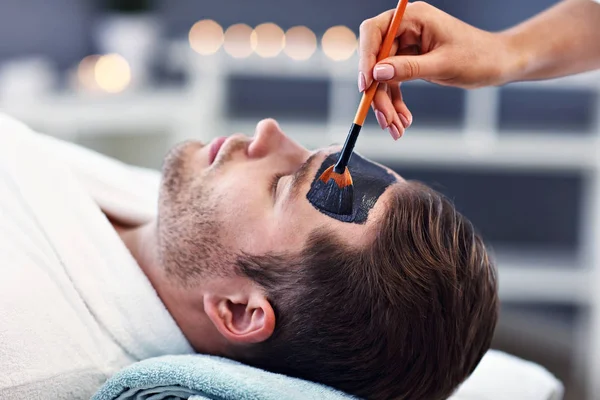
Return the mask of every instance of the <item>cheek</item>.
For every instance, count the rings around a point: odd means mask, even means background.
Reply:
[[[219,201],[219,214],[223,221],[219,221],[230,245],[245,252],[256,254],[260,254],[270,250],[273,246],[272,229],[275,223],[272,201],[265,189],[258,186],[256,180],[248,179],[241,179],[242,175],[235,178],[224,179],[216,184]]]

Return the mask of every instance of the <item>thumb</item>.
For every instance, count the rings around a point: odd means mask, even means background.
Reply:
[[[392,83],[420,79],[434,79],[446,74],[448,67],[448,63],[444,62],[443,58],[436,54],[430,53],[422,55],[403,55],[386,58],[375,65],[373,72],[374,78],[380,82]]]

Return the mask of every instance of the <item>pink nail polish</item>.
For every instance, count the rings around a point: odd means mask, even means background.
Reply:
[[[401,135],[400,135],[399,131],[394,124],[390,124],[388,131],[394,140],[398,140],[399,139]]]
[[[392,79],[394,75],[394,69],[392,65],[386,64],[380,64],[382,65],[377,65],[374,69],[374,78],[380,81],[386,81]]]
[[[358,81],[359,92],[364,92],[366,88],[366,79],[363,73],[361,72],[359,72]]]
[[[399,117],[405,129],[407,129],[411,124],[410,120],[403,115],[404,114],[398,113]]]
[[[388,124],[384,114],[380,111],[378,109],[375,113],[376,118],[381,128],[382,129],[386,129],[388,126]]]

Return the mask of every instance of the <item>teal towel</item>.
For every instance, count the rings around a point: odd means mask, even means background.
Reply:
[[[180,399],[203,400],[295,400],[317,399],[328,400],[347,400],[356,398],[322,385],[261,370],[228,359],[204,355],[179,355],[151,358],[131,365],[118,372],[107,381],[92,398],[92,400],[161,400],[166,399],[175,400]]]

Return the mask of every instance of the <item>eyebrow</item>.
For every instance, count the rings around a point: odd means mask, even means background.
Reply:
[[[294,175],[293,174],[292,180],[290,185],[288,201],[292,202],[297,198],[299,194],[300,188],[308,176],[310,170],[315,159],[323,153],[319,151],[313,154],[305,161]]]

